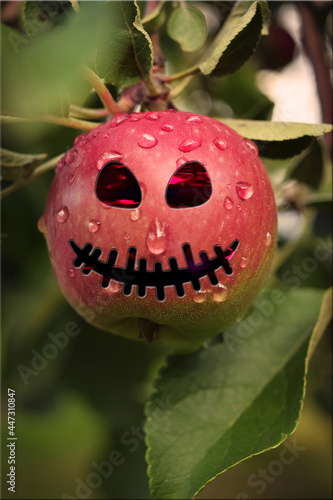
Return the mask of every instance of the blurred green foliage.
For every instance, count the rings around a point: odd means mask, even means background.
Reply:
[[[93,463],[110,462],[110,454],[117,449],[124,461],[97,487],[90,486],[89,498],[149,498],[145,458],[146,448],[142,436],[143,406],[152,389],[152,383],[168,352],[166,347],[156,343],[148,344],[126,340],[93,328],[73,311],[62,296],[52,271],[44,239],[37,227],[38,219],[42,215],[54,172],[49,172],[5,199],[2,206],[2,405],[2,440],[7,437],[6,404],[8,387],[16,390],[17,490],[15,494],[8,492],[6,483],[7,449],[2,446],[2,498],[59,498],[65,493],[76,497],[77,478],[87,485],[87,477],[96,470]],[[307,400],[296,436],[297,442],[307,450],[267,486],[264,498],[331,498],[331,447],[330,443],[332,403],[331,395],[332,341],[328,331],[321,341],[310,365]],[[259,48],[258,54],[234,75],[223,79],[205,80],[201,75],[195,78],[176,102],[183,109],[230,118],[268,119],[274,104],[258,90],[254,78],[268,54]],[[5,124],[2,128],[2,146],[8,149],[24,153],[46,153],[52,157],[70,148],[78,131],[44,123]],[[279,250],[286,255],[280,265],[275,279],[282,283],[286,272],[311,257],[321,237],[329,248],[331,241],[331,214],[319,211],[311,212],[309,226],[304,237],[289,251],[292,241],[280,239]],[[244,491],[254,498],[260,497],[248,485],[248,476],[280,456],[278,449],[246,461],[211,483],[197,498],[230,498]],[[81,104],[87,97],[87,84],[75,71],[72,62],[85,49],[89,52],[90,40],[99,36],[100,28],[97,9],[87,5],[86,28],[68,34],[60,53],[65,55],[73,88],[79,89],[75,97]],[[5,58],[2,63],[4,78],[14,88],[10,100],[20,112],[24,99],[24,83],[17,75],[29,74],[30,59],[23,62],[18,54],[19,64]],[[46,360],[45,368],[38,370],[34,360],[51,342],[50,335],[65,331],[66,325],[73,322],[80,331],[54,358]],[[172,71],[178,71],[194,62],[193,55],[181,52],[178,44],[170,39],[162,28],[162,48]],[[318,268],[304,280],[300,280],[300,286],[324,288],[330,285],[331,261],[327,259],[318,263]],[[264,161],[277,193],[293,169],[286,169],[285,162]],[[55,87],[49,88],[49,95],[58,92],[63,76],[44,53],[43,60],[46,65],[39,70],[37,78],[42,83],[46,71],[53,71]],[[327,173],[328,155],[324,147],[322,176],[310,189],[319,187],[319,192],[328,192],[331,187],[331,177]],[[221,25],[230,2],[204,2]],[[297,211],[297,197],[282,202],[279,209]],[[217,29],[212,21],[208,26],[208,40],[212,40]],[[318,9],[318,21],[323,28],[328,14]],[[283,2],[272,2],[274,20]],[[24,378],[17,368],[23,365],[32,371]],[[41,57],[31,40],[31,59]],[[97,96],[89,96],[89,105],[99,106]],[[295,168],[304,157],[300,154],[291,161]],[[28,85],[36,86],[36,73],[32,78],[27,76]],[[170,16],[171,2],[167,2],[166,13]],[[38,105],[38,85],[33,91]],[[144,11],[145,2],[138,2]]]

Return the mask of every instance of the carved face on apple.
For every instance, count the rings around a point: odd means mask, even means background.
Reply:
[[[47,203],[45,215],[40,220],[39,227],[45,234],[53,266],[62,290],[75,309],[97,327],[131,338],[161,339],[180,351],[190,351],[199,347],[204,340],[221,332],[244,314],[262,287],[268,275],[276,240],[276,209],[273,191],[255,145],[224,124],[206,116],[170,111],[120,114],[91,132],[77,136],[73,148],[59,161]]]

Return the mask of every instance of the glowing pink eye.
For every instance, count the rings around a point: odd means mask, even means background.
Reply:
[[[199,162],[191,161],[185,163],[175,171],[168,184],[166,192],[166,203],[172,208],[187,208],[199,206],[207,202],[210,198],[212,194],[212,184],[208,173],[204,166]]]
[[[108,162],[103,166],[98,175],[95,188],[95,192],[98,200],[107,205],[112,207],[132,209],[137,208],[140,204],[142,200],[141,190],[138,182],[133,173],[123,164],[119,162]]]

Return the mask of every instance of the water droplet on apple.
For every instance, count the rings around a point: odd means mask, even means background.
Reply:
[[[248,148],[249,149],[253,151],[257,156],[258,154],[258,149],[257,145],[253,142],[249,140],[246,140],[245,143]]]
[[[80,143],[84,140],[85,140],[87,134],[85,133],[83,133],[79,135],[75,138],[74,142],[74,146],[78,145]],[[81,144],[80,145],[81,147]]]
[[[65,159],[67,165],[73,162],[78,155],[78,153],[77,149],[72,149],[66,154]]]
[[[214,292],[213,293],[213,298],[214,302],[224,302],[227,298],[229,294],[229,290],[228,289],[225,285],[221,284],[218,284]]]
[[[69,271],[69,275],[72,279],[75,275],[75,271],[72,269],[70,269]]]
[[[170,132],[174,130],[174,126],[172,124],[168,123],[164,123],[161,127],[161,130],[168,132]]]
[[[250,199],[253,195],[254,191],[252,186],[251,185],[251,184],[244,182],[237,182],[236,185],[236,190],[239,197],[244,200]]]
[[[167,225],[165,221],[160,221],[159,219],[155,218],[153,222],[150,224],[147,236],[147,246],[150,252],[156,255],[162,254],[166,249],[168,240],[167,229]]]
[[[126,113],[120,113],[116,115],[115,115],[111,121],[109,125],[113,128],[118,126],[125,122],[129,117],[130,116]]]
[[[57,165],[57,169],[56,167],[57,172],[61,171],[65,165],[66,163],[66,156],[64,156],[58,161]]]
[[[103,153],[102,156],[101,154],[97,160],[96,165],[98,170],[101,170],[102,168],[107,162],[112,161],[121,161],[123,155],[117,151],[114,150]]]
[[[193,301],[197,303],[201,303],[205,302],[206,298],[206,292],[204,291],[197,291],[193,298]]]
[[[131,215],[130,216],[132,221],[138,221],[141,215],[140,209],[136,209],[131,211]]]
[[[220,138],[216,138],[213,142],[215,146],[219,149],[223,151],[226,149],[227,145],[227,141],[224,139]]]
[[[39,218],[37,226],[39,231],[44,234],[47,233],[47,229],[46,220],[45,214]]]
[[[229,184],[227,184],[226,187],[228,190],[231,190],[231,185]]]
[[[88,229],[90,233],[95,233],[99,231],[101,222],[95,219],[92,219],[88,224]]]
[[[75,176],[74,175],[70,176],[70,177],[68,181],[68,184],[71,185],[72,185],[75,179]]]
[[[121,291],[123,287],[123,284],[119,282],[112,280],[111,281],[108,288],[112,293],[117,293]]]
[[[245,257],[241,257],[240,266],[241,268],[245,268],[247,266],[247,262],[248,263],[246,258]]]
[[[265,246],[269,246],[271,242],[272,238],[272,236],[270,232],[267,232],[265,240]]]
[[[158,143],[158,141],[156,137],[152,134],[146,133],[140,134],[137,140],[137,144],[142,148],[151,148],[157,145]]]
[[[188,161],[187,158],[183,157],[181,157],[177,159],[176,162],[176,166],[179,167],[181,166]]]
[[[200,138],[186,138],[178,147],[178,149],[183,152],[188,152],[192,151],[197,148],[201,146],[202,142]]]
[[[158,120],[160,117],[159,113],[155,112],[150,112],[148,113],[147,113],[145,117],[147,120],[154,121]]]
[[[237,204],[236,207],[238,211],[241,211],[241,205],[239,204]]]
[[[61,223],[61,224],[66,222],[69,216],[69,211],[67,207],[68,206],[63,206],[57,213],[56,218],[59,223]]]
[[[127,232],[125,233],[124,234],[124,239],[127,240],[128,240],[130,236],[129,235]]]
[[[234,204],[232,200],[228,197],[226,197],[224,203],[224,205],[225,209],[230,210],[232,209]]]
[[[203,123],[203,122],[202,118],[198,115],[193,115],[189,117],[188,117],[186,121],[188,122],[195,123]]]

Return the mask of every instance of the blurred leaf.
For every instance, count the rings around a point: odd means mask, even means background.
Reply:
[[[20,179],[28,177],[36,167],[42,163],[46,158],[48,154],[36,154],[34,155],[18,153],[1,148],[0,152],[1,158],[1,164],[2,178],[5,180],[16,181]]]
[[[108,83],[118,86],[129,86],[137,82],[141,79],[145,80],[149,79],[153,61],[153,53],[152,44],[148,34],[145,30],[141,21],[139,8],[136,2],[115,2],[106,2],[106,7],[108,14],[109,27],[102,44],[97,52],[95,63],[97,74]]]
[[[269,8],[268,4],[266,0],[260,0],[260,5],[262,10],[263,18],[263,25],[261,33],[263,35],[269,35],[269,30],[271,19],[271,12]],[[237,1],[233,9],[233,17],[235,23],[246,13],[249,8],[249,6],[256,2],[250,1]]]
[[[248,9],[244,15],[239,19],[237,9],[239,4],[236,4],[209,49],[205,61],[199,64],[199,69],[203,74],[213,76],[223,76],[236,71],[247,61],[254,51],[260,39],[263,22],[262,9],[260,3],[254,2]]]
[[[279,158],[284,159],[298,154],[309,146],[314,138],[324,135],[332,130],[332,125],[328,124],[313,124],[289,122],[274,122],[255,120],[227,119],[222,119],[216,118],[235,130],[242,136],[255,141],[258,146],[260,155],[271,158]]]
[[[31,37],[38,37],[51,30],[58,25],[63,23],[67,16],[74,12],[70,1],[50,1],[46,2],[34,1],[25,1],[22,12],[22,26],[25,32]]]
[[[142,20],[142,24],[144,25],[144,29],[149,33],[155,32],[162,27],[166,20],[166,16],[165,5],[166,4],[165,0],[160,0],[157,5],[155,9],[149,15],[145,16]]]
[[[200,49],[205,43],[207,36],[207,29],[205,17],[200,10],[192,6],[182,2],[179,8],[175,9],[172,13],[168,21],[167,30],[169,36],[180,44],[181,48],[186,52],[194,52]]]
[[[2,90],[3,114],[21,116],[33,116],[48,113],[53,115],[61,112],[61,99],[63,95],[69,93],[72,102],[76,103],[88,94],[81,95],[81,89],[83,77],[81,73],[82,67],[93,55],[96,47],[108,28],[108,21],[105,15],[105,7],[103,3],[95,5],[90,2],[83,2],[79,13],[70,17],[66,23],[47,33],[35,40],[31,40],[6,26],[2,26],[2,63],[6,71],[2,72]],[[89,93],[89,86],[82,91]]]
[[[332,196],[329,192],[328,194],[324,193],[312,193],[314,194],[307,195],[302,198],[302,202],[304,205],[315,209],[319,212],[324,213],[330,215],[332,214]]]
[[[332,319],[332,286],[324,294],[319,315],[310,340],[307,358],[307,364],[309,361],[318,343],[325,332],[326,329]]]
[[[318,316],[323,292],[316,289],[303,289],[286,292],[274,290],[262,294],[256,301],[256,308],[245,320],[232,326],[225,334],[222,344],[215,343],[188,356],[173,355],[161,373],[156,385],[156,390],[146,408],[147,419],[146,426],[148,449],[147,455],[152,499],[191,498],[211,479],[240,461],[278,445],[295,429],[299,418],[304,394],[305,361],[310,334]]]
[[[289,177],[298,181],[306,184],[317,190],[321,182],[323,174],[324,168],[323,156],[322,149],[318,141],[315,141],[307,154],[302,158],[293,171]]]

